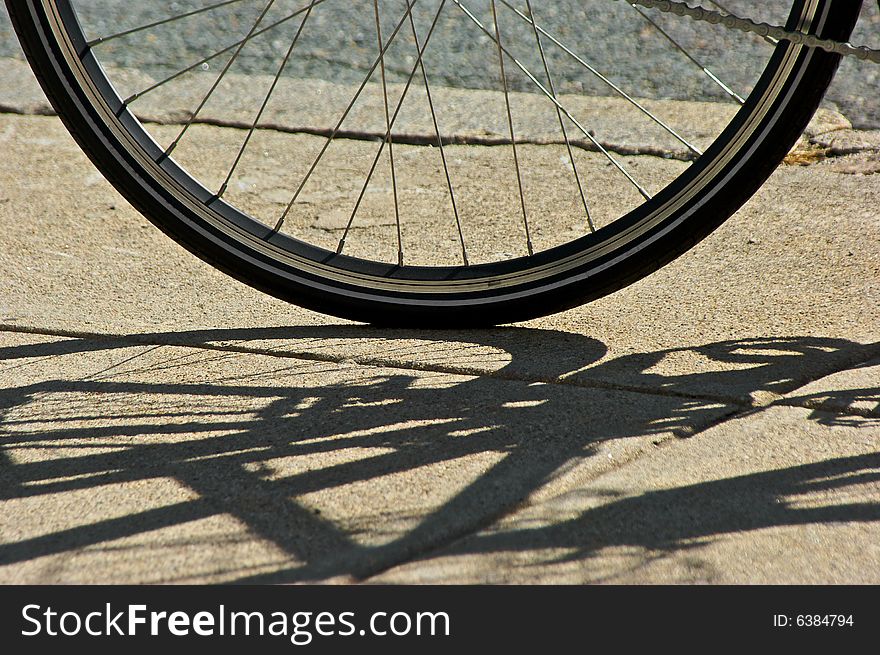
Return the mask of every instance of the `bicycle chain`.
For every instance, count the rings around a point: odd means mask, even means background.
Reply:
[[[800,32],[787,30],[782,27],[700,7],[693,7],[684,2],[673,0],[624,0],[631,4],[691,18],[768,38],[787,41],[797,45],[813,48],[817,48],[844,56],[852,56],[875,63],[880,63],[880,50],[829,39],[824,39]]]

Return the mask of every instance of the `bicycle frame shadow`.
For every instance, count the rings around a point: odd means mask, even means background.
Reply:
[[[809,337],[729,341],[606,359],[607,347],[596,339],[567,333],[519,328],[460,332],[392,331],[361,327],[235,329],[138,335],[112,340],[73,339],[0,348],[0,362],[25,368],[31,361],[154,344],[153,356],[163,354],[159,344],[200,347],[203,358],[194,362],[173,353],[138,370],[137,354],[81,380],[48,380],[0,390],[0,416],[3,422],[0,496],[4,501],[87,490],[158,477],[174,478],[196,498],[0,544],[0,566],[27,562],[213,516],[228,515],[243,523],[251,534],[283,551],[289,561],[259,575],[224,563],[224,578],[241,582],[298,582],[345,576],[360,580],[453,544],[507,516],[566,469],[602,465],[603,456],[671,434],[692,435],[740,406],[698,394],[695,389],[729,388],[742,396],[761,391],[784,393],[803,384],[806,370],[859,362],[876,353],[876,348],[844,340]],[[610,502],[601,508],[543,529],[524,528],[469,540],[470,552],[519,551],[556,546],[577,551],[573,558],[586,558],[608,544],[638,545],[648,549],[683,549],[690,540],[772,525],[880,519],[880,504],[830,506],[819,511],[777,511],[776,500],[793,489],[807,488],[823,475],[837,475],[836,486],[855,484],[880,463],[874,456],[844,458],[644,497]],[[272,370],[205,381],[199,374],[211,361],[238,356],[249,348],[274,353]],[[321,347],[328,342],[367,345],[366,351],[421,361],[417,369],[352,367]],[[718,363],[716,370],[667,374],[655,368],[666,356],[690,352]],[[43,415],[45,398],[85,398],[92,417]],[[315,508],[314,498],[332,508],[342,494],[380,488],[342,518]],[[678,532],[668,518],[678,500],[697,498],[694,524]],[[153,402],[138,414],[113,413],[119,402],[145,397],[167,399],[175,412]],[[748,499],[751,519],[709,509],[737,494]],[[460,346],[466,363],[477,353],[490,375],[467,375],[465,366],[448,355]],[[381,490],[398,488],[402,481],[424,485],[424,502],[415,505],[409,490],[383,495]],[[56,449],[61,455],[23,461],[9,454],[26,448]],[[593,388],[595,380],[623,380],[627,389]],[[108,440],[121,446],[89,453],[88,443],[106,444]],[[318,465],[310,468],[278,464],[306,459]],[[880,398],[880,389],[863,389],[858,397]],[[194,399],[202,399],[209,412],[190,410]],[[580,539],[589,524],[591,535],[599,529],[604,538]],[[543,376],[539,382],[529,365],[538,359]],[[304,356],[324,368],[303,370]],[[143,382],[138,373],[158,374],[158,381]],[[815,410],[815,421],[836,420]],[[68,448],[81,448],[88,454],[66,454]],[[640,385],[655,393],[634,393]]]

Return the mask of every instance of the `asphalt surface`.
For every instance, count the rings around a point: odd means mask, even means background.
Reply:
[[[724,94],[624,2],[560,0],[533,6],[542,26],[584,55],[598,69],[636,97],[722,100]],[[99,48],[104,63],[143,70],[158,79],[247,34],[264,4],[246,1],[150,30],[146,41],[143,32],[106,43]],[[377,45],[374,15],[352,3],[328,2],[314,9],[285,73],[292,77],[311,77],[344,83],[359,82],[376,56]],[[442,12],[427,56],[433,83],[462,88],[498,88],[497,54],[491,41],[451,2]],[[760,39],[653,13],[655,19],[733,89],[746,95],[761,71],[771,49]],[[880,127],[879,67],[850,59],[844,65],[827,98],[858,127]],[[82,4],[81,18],[88,37],[112,34],[168,16],[167,3],[109,0]],[[295,20],[263,34],[243,49],[232,70],[240,74],[274,74],[299,23]],[[546,55],[559,91],[608,96],[608,88],[559,50],[548,45]],[[530,26],[502,6],[498,18],[505,40],[531,71],[541,73],[543,67]],[[726,4],[738,14],[782,24],[784,3],[765,3],[752,0],[731,0]],[[413,64],[414,43],[403,39],[389,51],[388,72],[390,80],[405,81]],[[875,2],[866,3],[853,42],[880,45],[880,15]],[[0,57],[20,54],[4,9],[0,7]],[[268,26],[303,5],[295,0],[278,0],[261,23]],[[417,28],[424,37],[438,4],[432,1],[416,7]],[[491,30],[492,16],[487,2],[463,3]],[[509,84],[515,89],[530,90],[532,84],[508,63]],[[382,19],[384,36],[390,35],[401,12],[397,8]],[[201,0],[174,2],[180,12],[205,6]],[[223,68],[223,57],[209,62],[212,72]],[[637,52],[640,65],[632,66],[633,57],[620,54]],[[409,37],[407,24],[401,34]]]

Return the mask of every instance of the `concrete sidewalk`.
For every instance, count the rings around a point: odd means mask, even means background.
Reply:
[[[682,582],[879,583],[880,572],[880,176],[872,174],[879,135],[843,129],[834,133],[837,154],[814,166],[783,166],[745,207],[704,243],[651,277],[591,305],[519,326],[480,331],[441,332],[377,330],[309,313],[245,288],[184,252],[132,210],[96,172],[53,116],[0,114],[0,143],[6,160],[0,174],[0,500],[0,583],[117,582]]]

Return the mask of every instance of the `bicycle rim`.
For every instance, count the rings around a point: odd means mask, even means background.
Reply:
[[[671,257],[687,247],[675,232],[727,192],[767,136],[776,133],[814,58],[830,58],[793,45],[766,46],[767,56],[742,99],[712,73],[727,100],[728,120],[699,144],[641,98],[622,89],[541,18],[535,3],[483,2],[481,15],[464,2],[436,0],[417,16],[414,2],[364,3],[361,12],[375,18],[372,47],[364,47],[365,77],[340,86],[372,99],[371,129],[343,127],[357,102],[333,107],[332,118],[311,133],[289,116],[290,127],[266,124],[272,93],[289,80],[281,74],[290,63],[312,16],[334,4],[331,0],[290,2],[190,2],[181,22],[235,5],[249,5],[250,12],[219,71],[185,71],[210,89],[174,126],[152,122],[138,106],[145,96],[143,84],[133,94],[120,91],[127,75],[105,53],[110,41],[139,44],[159,27],[136,26],[97,36],[78,1],[43,1],[32,5],[76,98],[115,159],[101,168],[155,222],[222,269],[283,298],[354,318],[396,307],[462,310],[520,302],[512,318],[532,316],[602,294],[650,270],[667,258],[655,250],[662,243]],[[627,164],[639,165],[620,143],[607,143],[578,116],[578,94],[556,90],[572,80],[551,70],[550,49],[559,57],[574,58],[594,83],[597,76],[616,105],[635,112],[674,146],[656,149],[672,162],[672,171],[640,183]],[[484,42],[480,60],[497,64],[484,88],[464,90],[431,82],[438,74],[428,64],[431,35],[448,8]],[[263,29],[270,36],[277,21],[287,30],[276,75],[255,75],[270,91],[253,94],[250,119],[239,123],[202,112],[224,81],[246,79],[231,72]],[[248,207],[248,166],[256,143],[281,143],[286,151],[311,150],[299,160],[275,215],[260,215]],[[478,219],[463,184],[456,185],[452,163],[470,157],[505,175],[508,206]],[[333,149],[363,152],[359,175],[326,203],[302,197],[325,154]],[[234,163],[219,168],[210,182],[198,173],[199,133],[209,130],[229,132],[227,152]],[[472,95],[496,106],[493,115],[468,124],[464,140],[442,127],[452,101]],[[433,157],[435,174],[426,210],[400,201],[410,190],[404,169],[408,158],[421,167]],[[702,65],[703,54],[689,50],[658,15],[631,17],[675,56]],[[833,3],[807,0],[794,3],[786,21],[789,28],[822,33]],[[515,111],[538,104],[560,123],[555,139],[530,136]],[[630,196],[630,203],[591,213],[591,180],[617,177],[613,193]],[[422,116],[429,126],[409,135],[394,124],[416,84],[423,95]],[[565,211],[552,206],[535,213],[527,193],[530,185],[538,191],[566,187]],[[476,257],[468,243],[487,226],[496,230],[487,253]],[[530,180],[527,162],[532,156],[544,172],[555,159],[561,165],[556,176]],[[290,84],[336,93],[340,90],[314,78],[290,76]],[[576,286],[570,298],[527,307],[521,303]],[[429,214],[443,204],[446,236],[418,217]],[[408,33],[410,66],[395,66],[393,39],[404,45]],[[479,177],[469,182],[474,206],[486,202]],[[405,243],[421,240],[426,261],[420,262],[406,251]],[[317,219],[291,220],[306,205],[316,205]],[[435,243],[445,245],[456,265],[434,256]],[[730,212],[716,209],[703,223],[711,228]],[[157,73],[147,79],[147,92],[162,87],[164,78]],[[528,37],[533,61],[513,52]],[[482,137],[473,133],[482,123],[495,128]],[[319,300],[342,295],[350,304]],[[322,216],[336,211],[336,219],[321,224]],[[337,201],[353,211],[333,210]],[[591,284],[605,273],[614,279]],[[426,186],[415,179],[415,194]]]

